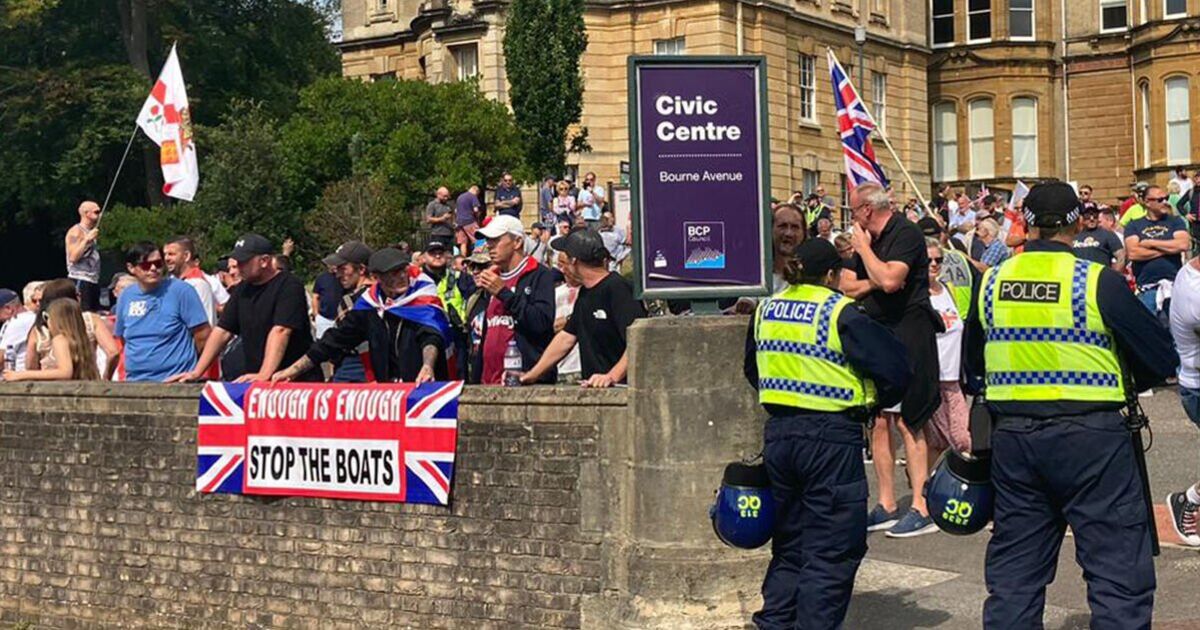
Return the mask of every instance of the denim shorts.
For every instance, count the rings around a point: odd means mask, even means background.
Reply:
[[[1192,422],[1200,426],[1200,389],[1191,389],[1181,386],[1177,389],[1184,411]]]

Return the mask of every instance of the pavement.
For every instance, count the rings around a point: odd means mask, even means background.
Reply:
[[[910,539],[888,539],[882,532],[870,534],[868,554],[857,577],[854,595],[845,625],[848,629],[945,628],[981,628],[983,603],[987,595],[983,577],[987,531],[970,536],[961,537],[938,533]],[[1157,506],[1162,553],[1155,560],[1157,575],[1154,628],[1162,630],[1200,629],[1200,550],[1179,545],[1162,504],[1169,492],[1182,490],[1200,478],[1200,430],[1185,417],[1174,388],[1164,388],[1140,400],[1153,428],[1153,441],[1147,454],[1153,498]],[[1056,581],[1048,587],[1044,626],[1049,630],[1087,629],[1090,620],[1081,568],[1076,564],[1073,541],[1069,535],[1061,548]],[[906,507],[911,495],[901,466],[897,466],[897,493]],[[872,483],[872,506],[877,495],[870,463],[867,474]]]

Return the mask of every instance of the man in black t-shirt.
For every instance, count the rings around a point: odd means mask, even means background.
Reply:
[[[537,363],[521,379],[523,384],[533,384],[547,371],[553,368],[578,344],[580,350],[581,384],[587,387],[609,387],[625,381],[628,368],[627,345],[627,329],[635,319],[645,317],[646,312],[641,302],[634,299],[631,284],[618,274],[608,271],[607,264],[609,254],[599,233],[589,229],[576,229],[566,236],[553,241],[551,246],[567,256],[563,272],[581,285],[572,314],[561,331],[556,335]]]
[[[911,537],[938,531],[930,518],[921,492],[928,472],[927,446],[922,428],[941,403],[939,384],[940,376],[936,334],[944,330],[941,318],[933,309],[929,299],[928,257],[924,236],[916,225],[892,210],[888,194],[878,184],[861,184],[851,192],[850,202],[854,226],[852,242],[856,254],[854,271],[843,270],[841,288],[844,293],[860,301],[867,315],[891,329],[907,350],[913,377],[899,408],[881,414],[872,433],[872,451],[879,483],[879,503],[868,517],[868,531],[887,530],[888,537]],[[895,425],[904,440],[909,478],[914,491],[911,511],[901,515],[896,502],[890,425]]]
[[[1123,273],[1125,260],[1123,245],[1120,238],[1110,231],[1099,226],[1099,212],[1094,205],[1090,206],[1081,205],[1082,209],[1083,227],[1073,240],[1073,250],[1076,257],[1112,267],[1116,271]]]
[[[245,356],[245,374],[234,382],[268,381],[280,367],[290,365],[305,354],[312,343],[305,293],[302,283],[289,272],[279,271],[274,264],[274,248],[268,240],[256,234],[246,234],[238,239],[230,258],[236,261],[243,281],[235,288],[194,370],[171,378],[168,382],[201,380],[210,365],[233,336],[240,336]],[[314,369],[296,377],[297,381],[319,382],[323,379],[320,370]]]

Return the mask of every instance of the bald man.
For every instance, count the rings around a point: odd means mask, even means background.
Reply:
[[[100,289],[99,285],[100,265],[100,257],[96,245],[101,209],[94,201],[87,200],[80,204],[78,211],[80,222],[69,229],[65,238],[67,276],[75,283],[83,310],[95,312],[100,309]]]
[[[455,218],[455,209],[450,203],[450,191],[445,187],[439,187],[436,192],[434,199],[430,201],[426,208],[425,221],[430,227],[430,238],[440,242],[449,247],[454,246]]]

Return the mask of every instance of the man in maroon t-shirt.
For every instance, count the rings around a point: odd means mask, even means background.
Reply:
[[[479,274],[476,284],[492,295],[484,312],[483,334],[480,355],[482,384],[502,384],[504,371],[503,358],[510,341],[515,340],[522,359],[522,371],[527,371],[535,365],[552,339],[555,306],[553,278],[550,270],[524,254],[525,232],[519,218],[498,214],[477,233],[486,238],[492,266]],[[552,369],[539,382],[555,383],[557,376]]]

